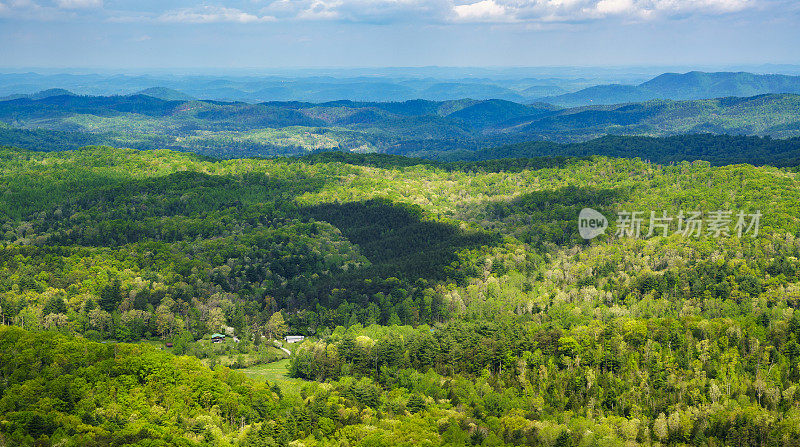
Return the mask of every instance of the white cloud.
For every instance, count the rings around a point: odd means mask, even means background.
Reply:
[[[614,17],[642,20],[649,20],[687,15],[715,15],[736,12],[755,7],[757,0],[486,0],[470,6],[492,3],[499,8],[504,8],[505,13],[495,15],[506,22],[511,16],[511,21],[535,23],[560,22],[576,22]],[[454,10],[457,16],[463,16],[458,9],[462,6],[455,6]]]
[[[59,8],[66,9],[78,9],[99,8],[103,8],[103,0],[56,0],[56,4]]]
[[[4,3],[0,3],[0,17],[19,19],[25,20],[48,21],[61,19],[72,18],[73,16],[72,12],[64,11],[52,4],[47,6],[43,6],[38,3],[31,0],[9,0]]]
[[[342,1],[328,1],[316,0],[309,2],[292,2],[302,7],[297,13],[297,17],[301,19],[315,20],[336,19],[340,18],[340,13],[336,9],[342,6]],[[290,3],[290,0],[283,0],[282,3]]]
[[[795,0],[246,0],[241,0],[238,7],[203,5],[167,10],[139,9],[135,7],[111,10],[103,9],[104,0],[0,0],[0,16],[36,20],[54,20],[96,16],[100,10],[108,22],[156,22],[201,24],[210,23],[258,23],[279,20],[312,21],[331,21],[380,24],[405,23],[513,23],[531,26],[572,23],[610,19],[641,21],[667,19],[678,17],[723,15],[753,9],[779,14],[791,14],[791,8],[796,8]]]
[[[195,8],[186,8],[168,11],[159,16],[157,20],[162,22],[185,23],[192,23],[196,24],[229,22],[238,23],[253,23],[274,21],[276,19],[271,16],[260,16],[243,11],[238,9],[214,6],[203,6]]]
[[[658,11],[697,11],[720,12],[733,12],[742,10],[751,7],[756,6],[755,0],[654,0],[652,9]]]
[[[452,13],[452,0],[273,0],[261,11],[283,19],[304,20],[334,20],[348,22],[375,23],[418,22],[440,22],[446,20]]]
[[[547,23],[560,22],[577,22],[614,17],[630,18],[638,20],[664,18],[689,14],[708,15],[723,14],[745,10],[764,0],[459,0],[273,0],[261,11],[282,19],[301,20],[334,20],[358,22],[391,23],[406,21],[441,22]]]
[[[465,21],[506,21],[510,19],[507,8],[505,6],[497,4],[494,0],[483,0],[475,3],[459,5],[456,5],[452,8],[456,15],[457,19]]]
[[[595,9],[599,14],[619,14],[632,12],[636,9],[632,0],[601,0],[596,4]]]

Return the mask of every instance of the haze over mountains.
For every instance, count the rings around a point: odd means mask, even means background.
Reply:
[[[188,151],[219,158],[265,157],[308,154],[317,151],[342,151],[354,153],[382,153],[454,161],[492,158],[597,154],[635,156],[664,161],[704,159],[717,163],[738,162],[786,165],[800,158],[797,147],[800,127],[800,76],[729,72],[707,73],[694,71],[683,74],[666,73],[633,85],[613,84],[577,89],[587,79],[567,78],[548,80],[495,75],[494,79],[470,77],[461,79],[367,76],[340,78],[328,76],[304,77],[175,77],[84,75],[0,75],[0,91],[9,95],[0,98],[0,144],[35,150],[74,149],[88,145]],[[709,140],[697,138],[656,141],[628,139],[596,140],[608,135],[624,137],[668,137],[700,134],[786,138],[786,144],[757,139]],[[85,95],[85,91],[122,90],[130,93],[110,96]],[[567,88],[578,91],[537,99],[530,98],[546,91],[563,93]],[[59,81],[58,87],[32,92],[24,89]],[[636,73],[618,79],[636,79]],[[244,99],[235,101],[220,100],[227,97]],[[368,101],[353,100],[361,97],[375,98]],[[724,145],[734,145],[727,154]],[[534,142],[555,143],[542,146]]]
[[[800,93],[800,76],[774,75],[760,75],[742,72],[734,73],[725,72],[709,73],[695,71],[684,74],[666,73],[638,85],[627,85],[617,84],[593,86],[579,91],[540,99],[541,101],[566,106],[576,106],[596,104],[615,104],[629,102],[639,102],[657,99],[686,100],[735,96],[740,97],[774,93]]]
[[[420,99],[439,101],[463,99],[499,99],[522,103],[545,102],[567,107],[645,101],[655,99],[706,99],[730,96],[750,96],[772,93],[800,93],[800,76],[785,74],[758,74],[743,72],[700,72],[652,74],[643,70],[626,73],[599,70],[595,73],[577,70],[547,71],[515,71],[447,70],[361,71],[306,71],[293,74],[218,76],[206,75],[190,76],[16,73],[0,75],[0,98],[18,97],[52,89],[65,89],[80,95],[127,95],[140,92],[164,99],[200,99],[249,102],[286,101],[324,102],[342,100],[387,102]],[[174,91],[171,96],[165,96],[166,91]]]
[[[604,82],[642,82],[648,75],[607,76],[586,77],[573,75],[565,77],[556,77],[543,73],[535,77],[523,73],[502,75],[480,72],[472,75],[468,72],[423,72],[419,73],[393,72],[378,74],[345,71],[332,73],[302,72],[298,75],[240,76],[214,76],[210,75],[192,76],[70,74],[38,74],[34,73],[0,74],[0,97],[18,94],[30,94],[57,87],[67,89],[77,94],[90,95],[126,95],[156,87],[168,88],[199,99],[252,102],[277,101],[299,101],[320,102],[340,100],[376,101],[399,101],[415,99],[448,100],[465,98],[482,99],[503,99],[521,102],[533,100],[539,97],[567,93]]]

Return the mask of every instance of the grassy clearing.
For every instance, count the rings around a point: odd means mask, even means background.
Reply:
[[[306,381],[299,379],[289,377],[289,359],[284,359],[279,361],[238,370],[251,379],[262,381],[266,381],[277,384],[285,394],[298,394],[301,387]]]
[[[213,357],[214,364],[223,365],[235,369],[240,369],[241,366],[245,366],[270,363],[273,363],[278,360],[287,358],[289,356],[280,349],[270,346],[264,346],[256,352],[239,353],[241,352],[231,352],[227,354],[223,354]],[[203,363],[208,363],[209,359],[205,359]]]

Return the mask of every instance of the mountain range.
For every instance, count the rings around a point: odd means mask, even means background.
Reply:
[[[755,74],[743,72],[724,72],[708,73],[694,71],[683,74],[673,73],[665,73],[638,85],[613,84],[592,86],[575,92],[541,98],[537,100],[567,107],[604,104],[615,104],[631,102],[639,102],[657,99],[688,100],[736,96],[741,97],[753,96],[763,94],[800,93],[800,76],[794,76],[771,74]]]
[[[616,105],[563,108],[544,103],[524,104],[501,100],[480,100],[376,102],[335,101],[323,103],[274,101],[255,104],[236,102],[162,99],[144,94],[121,96],[85,96],[41,93],[0,102],[0,144],[38,150],[61,150],[96,144],[143,149],[167,148],[224,158],[259,156],[296,155],[321,150],[340,150],[348,152],[377,152],[411,156],[435,157],[454,151],[467,151],[533,141],[550,141],[558,143],[578,143],[609,135],[660,137],[684,134],[717,134],[763,136],[791,138],[800,136],[800,94],[768,94],[742,98],[732,97],[686,101],[657,100]],[[156,89],[145,93],[178,98],[179,93],[164,89]]]
[[[27,96],[43,90],[65,89],[76,94],[101,96],[143,93],[164,99],[177,100],[199,99],[256,103],[271,101],[298,101],[319,103],[342,100],[374,102],[399,102],[417,99],[445,101],[467,98],[477,100],[498,99],[521,103],[545,102],[565,107],[636,102],[658,99],[685,100],[738,96],[743,97],[763,94],[800,93],[800,76],[784,74],[759,74],[744,72],[710,72],[664,73],[656,76],[644,74],[612,75],[598,70],[594,77],[585,72],[568,73],[561,77],[553,77],[541,72],[537,77],[525,72],[501,75],[497,73],[479,73],[484,76],[472,76],[466,71],[427,76],[402,72],[377,74],[343,72],[296,75],[242,76],[211,76],[101,75],[97,74],[77,75],[64,74],[42,75],[34,73],[0,74],[0,99],[13,99]]]

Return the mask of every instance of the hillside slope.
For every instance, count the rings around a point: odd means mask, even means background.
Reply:
[[[141,149],[167,148],[224,158],[302,154],[320,150],[341,150],[351,152],[377,152],[416,156],[430,156],[455,151],[469,151],[512,143],[542,140],[566,143],[587,141],[606,135],[663,136],[696,133],[769,136],[776,138],[800,137],[800,95],[775,94],[750,97],[684,101],[652,101],[611,106],[590,106],[565,109],[541,103],[525,105],[508,101],[466,99],[442,102],[419,100],[392,103],[341,101],[327,103],[273,102],[254,104],[208,101],[165,100],[146,95],[100,97],[60,95],[39,99],[21,98],[0,102],[0,144],[43,150],[78,147],[88,144],[104,144]]]
[[[600,85],[561,95],[541,98],[538,100],[568,107],[605,104],[615,104],[646,101],[658,99],[667,100],[694,100],[736,96],[737,97],[747,97],[765,94],[800,93],[800,76],[766,74],[762,75],[742,72],[724,72],[708,73],[695,71],[681,74],[675,73],[665,73],[638,85]]]
[[[625,135],[663,136],[690,133],[704,133],[772,136],[779,138],[788,138],[800,135],[800,95],[788,94],[773,94],[742,98],[726,98],[686,101],[656,101],[608,106],[595,106],[567,109],[544,117],[531,120],[521,119],[501,124],[491,131],[505,135],[524,135],[530,139],[541,139],[566,142],[582,141],[608,134]]]

